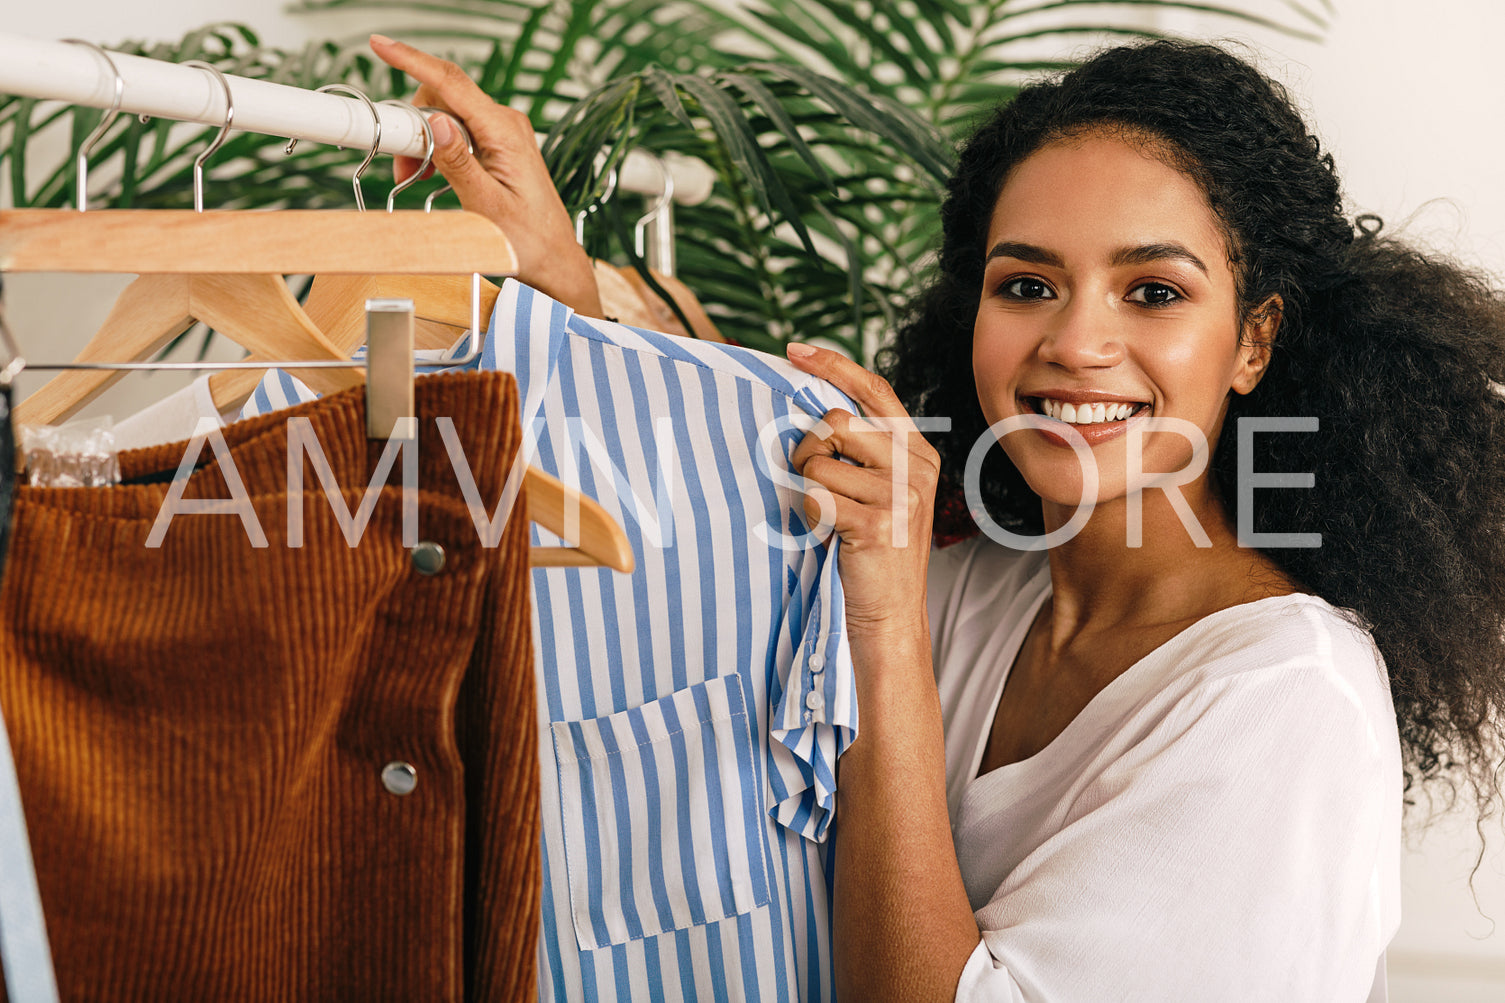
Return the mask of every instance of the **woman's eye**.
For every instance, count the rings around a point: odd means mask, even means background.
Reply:
[[[1028,300],[1053,298],[1054,294],[1048,285],[1038,278],[1025,276],[1008,281],[1001,287],[1000,292],[1010,298]]]
[[[1151,306],[1167,306],[1184,298],[1175,289],[1167,285],[1160,283],[1151,282],[1142,284],[1131,290],[1129,300],[1142,303]]]

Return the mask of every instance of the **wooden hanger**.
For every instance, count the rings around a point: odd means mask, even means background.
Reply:
[[[74,360],[78,362],[139,361],[149,360],[196,321],[201,321],[244,347],[268,358],[346,360],[350,356],[340,354],[304,313],[280,276],[259,274],[222,274],[214,275],[142,275],[123,291],[101,328]],[[30,424],[55,424],[68,419],[125,374],[119,370],[81,370],[61,372],[16,408],[16,421]],[[332,370],[307,370],[310,384],[327,391]]]
[[[447,273],[428,289],[454,290],[456,273],[512,274],[517,262],[505,235],[488,219],[468,212],[362,213],[318,210],[238,211],[111,210],[88,212],[28,209],[0,211],[0,271],[35,272],[139,273],[142,277],[130,286],[78,361],[140,361],[198,318],[235,337],[263,360],[348,359],[353,348],[332,341],[297,303],[281,278],[286,274],[403,275],[419,261],[427,271]],[[537,566],[604,565],[627,573],[634,565],[633,551],[622,529],[599,504],[531,467],[524,477],[532,520],[564,538],[565,512],[578,504],[580,533],[576,548],[533,548],[532,563]],[[118,370],[63,373],[15,409],[17,422],[44,422],[71,414],[120,376]],[[362,381],[361,368],[305,369],[310,387],[326,392]],[[470,316],[469,278],[463,283],[466,327]]]
[[[348,275],[317,274],[302,309],[310,320],[347,359],[365,338],[365,301],[374,298],[411,299],[415,309],[415,347],[422,349],[450,349],[471,324],[471,282],[468,275]],[[212,375],[209,386],[216,406],[222,413],[242,406],[261,381],[264,370],[226,370]],[[480,315],[483,320],[490,316],[501,289],[484,278],[480,284]],[[253,351],[252,358],[277,358]],[[349,374],[341,373],[347,385],[354,385]]]
[[[694,293],[680,280],[651,269],[650,273],[656,282],[670,295],[692,325],[687,329],[667,302],[658,295],[633,266],[623,266],[618,269],[622,277],[633,289],[641,299],[651,322],[643,326],[662,332],[723,344],[732,344],[717,328]]]
[[[0,271],[136,272],[143,276],[126,289],[102,328],[74,361],[140,361],[147,359],[199,318],[265,359],[348,359],[353,348],[331,342],[288,291],[280,275],[317,271],[372,273],[410,267],[413,260],[464,273],[477,261],[515,271],[515,258],[497,227],[481,217],[461,212],[448,222],[414,213],[380,217],[334,211],[223,212],[10,210],[0,212]],[[17,408],[16,421],[45,424],[67,419],[123,375],[121,371],[66,371],[50,381]],[[359,383],[359,369],[307,371],[309,385],[323,393]]]
[[[364,340],[365,301],[374,298],[408,299],[414,303],[416,348],[449,349],[472,323],[471,278],[448,275],[337,275],[317,274],[304,308],[347,359]],[[604,565],[628,574],[636,561],[622,529],[602,511],[599,517],[582,507],[578,548],[534,547],[530,553],[533,566],[571,566]],[[542,470],[530,466],[523,477],[533,521],[564,538],[565,513],[579,496],[586,507],[596,504]],[[224,411],[244,403],[259,383],[265,370],[227,370],[211,376],[210,387],[217,407]],[[482,319],[490,316],[501,288],[484,279],[480,280],[479,311]],[[359,370],[323,370],[350,387],[364,375]]]
[[[348,358],[364,340],[364,302],[374,298],[411,299],[415,309],[415,344],[418,349],[441,350],[452,348],[471,324],[470,279],[459,275],[356,274],[317,274],[302,308],[309,320],[341,354],[337,357]],[[654,271],[650,274],[673,296],[693,324],[689,331],[631,267],[615,267],[597,260],[594,268],[605,313],[623,323],[677,335],[728,344],[691,291],[676,279]],[[211,376],[210,387],[215,406],[224,413],[242,406],[260,383],[264,370],[224,370]],[[484,278],[480,284],[480,315],[490,317],[501,288]],[[331,379],[339,390],[358,381],[358,371],[338,371]],[[252,357],[276,358],[254,350]]]
[[[621,270],[605,261],[597,259],[593,261],[595,280],[603,314],[607,318],[626,325],[653,330],[662,330],[639,289],[626,278]]]
[[[416,349],[449,349],[470,326],[474,318],[472,299],[476,285],[457,275],[341,274],[319,271],[315,276],[303,308],[313,322],[347,358],[366,337],[365,303],[371,299],[406,299],[414,302],[413,341]],[[241,407],[254,391],[264,374],[256,371],[223,370],[209,380],[211,398],[221,413]],[[379,103],[407,107],[418,114],[426,135],[428,152],[418,169],[394,186],[387,199],[387,214],[393,214],[396,196],[419,180],[432,162],[434,147],[432,132],[424,112],[436,112],[449,118],[475,151],[467,129],[458,117],[436,108],[414,108],[404,102],[389,100]],[[489,317],[500,288],[488,281],[479,282],[479,313]],[[359,212],[366,212],[360,179],[376,152],[375,144],[354,177],[355,202]],[[359,91],[332,84],[331,89],[344,90],[363,101],[375,116],[375,106]],[[430,212],[434,198],[449,186],[431,194],[425,204],[425,213]],[[341,377],[351,386],[355,379],[348,373]],[[375,134],[380,135],[379,118]]]

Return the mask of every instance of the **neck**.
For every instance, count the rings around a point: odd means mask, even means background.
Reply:
[[[1189,622],[1228,606],[1295,590],[1268,558],[1253,549],[1238,547],[1235,528],[1205,476],[1180,488],[1186,522],[1164,489],[1152,488],[1141,492],[1141,516],[1133,520],[1128,497],[1095,506],[1086,526],[1069,541],[1049,551],[1053,591],[1050,612],[1054,635],[1060,639],[1075,634],[1088,624],[1095,629]],[[1047,502],[1044,512],[1047,531],[1066,524],[1074,510]],[[1130,531],[1139,523],[1139,546],[1130,546]]]

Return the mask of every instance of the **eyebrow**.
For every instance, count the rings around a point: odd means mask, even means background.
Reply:
[[[1174,242],[1159,242],[1120,248],[1114,251],[1109,260],[1112,266],[1141,265],[1163,260],[1181,260],[1198,268],[1204,275],[1208,274],[1208,269],[1201,259],[1184,246]],[[1029,263],[1064,268],[1064,263],[1059,255],[1039,246],[1017,241],[1001,241],[990,250],[985,261],[1000,257],[1010,257]]]

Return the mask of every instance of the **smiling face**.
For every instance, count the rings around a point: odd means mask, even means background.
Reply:
[[[1127,430],[1149,416],[1189,421],[1213,445],[1221,427],[1228,394],[1252,390],[1268,357],[1263,328],[1239,338],[1235,282],[1224,237],[1202,190],[1191,178],[1136,146],[1100,132],[1046,144],[1009,174],[994,209],[986,243],[987,259],[973,342],[973,368],[983,413],[990,424],[1014,415],[1043,414],[1058,429],[1068,424],[1084,437],[1099,466],[1099,503],[1123,496],[1127,490]],[[1028,428],[1005,436],[1002,445],[1030,485],[1046,502],[1074,507],[1081,496],[1081,467],[1064,437]],[[1183,469],[1192,457],[1192,442],[1173,431],[1149,431],[1144,437],[1142,471],[1165,472]]]

